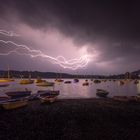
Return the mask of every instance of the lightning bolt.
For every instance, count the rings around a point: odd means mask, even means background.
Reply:
[[[5,56],[9,55],[13,53],[15,53],[19,55],[28,55],[33,58],[40,57],[44,58],[48,58],[53,64],[57,64],[65,69],[67,68],[70,69],[75,70],[79,68],[83,68],[83,67],[87,66],[87,65],[90,60],[90,56],[86,54],[87,55],[82,56],[79,58],[72,59],[70,60],[66,60],[65,57],[61,56],[55,57],[57,58],[44,54],[42,51],[38,50],[31,49],[27,46],[22,44],[18,44],[12,41],[8,41],[0,40],[0,42],[1,42],[8,45],[8,46],[13,47],[11,46],[16,46],[17,48],[12,49],[12,50],[5,53],[0,53],[1,56]],[[13,34],[13,32],[3,31],[5,30],[0,30],[0,33],[7,36],[16,36],[19,34]]]
[[[14,37],[15,36],[16,37],[20,36],[20,35],[12,31],[0,30],[0,34],[7,36]]]

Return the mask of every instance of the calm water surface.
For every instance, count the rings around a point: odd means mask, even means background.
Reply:
[[[70,84],[65,84],[64,82],[60,83],[55,83],[54,89],[56,90],[60,90],[60,94],[59,98],[89,98],[96,97],[96,89],[101,88],[109,91],[109,97],[118,96],[116,95],[123,96],[133,96],[139,93],[140,93],[140,80],[138,85],[134,84],[134,81],[128,82],[121,86],[119,84],[117,80],[116,82],[112,81],[102,82],[98,84],[93,83],[93,81],[89,80],[89,86],[84,86],[82,85],[85,80],[84,79],[80,79],[78,83],[74,83],[72,79],[65,79],[64,81],[68,80],[73,82]],[[32,94],[36,93],[38,89],[39,90],[43,90],[50,89],[52,90],[54,88],[50,87],[38,87],[34,84],[25,85],[21,85],[19,84],[19,80],[15,80],[14,82],[10,82],[10,85],[7,87],[0,87],[0,94],[8,91],[23,90],[26,88],[27,88],[30,90],[32,90]],[[54,79],[47,79],[47,81],[55,82],[54,81]]]

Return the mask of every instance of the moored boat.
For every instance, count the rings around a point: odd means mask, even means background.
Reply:
[[[63,83],[68,84],[72,83],[70,82],[72,81],[66,81]]]
[[[36,78],[35,83],[39,83],[46,82],[46,80],[38,79],[37,80]]]
[[[42,97],[40,96],[39,98],[42,104],[43,103],[52,103],[56,101],[57,97],[58,96],[48,96]]]
[[[11,82],[15,80],[13,79],[6,78],[4,79],[0,79],[0,83]]]
[[[60,93],[58,92],[60,91],[49,90],[45,90],[47,91],[38,91],[39,95],[40,95],[39,98],[42,104],[43,103],[51,103],[55,101],[56,101],[57,98]]]
[[[54,84],[56,83],[52,82],[44,81],[46,82],[36,83],[36,86],[41,86],[45,87],[50,86],[54,86]]]
[[[139,82],[140,81],[136,80],[135,79],[134,84],[139,84]]]
[[[76,79],[73,80],[75,84],[76,83],[79,82],[79,79],[74,78]]]
[[[31,91],[26,90],[24,91],[15,91],[5,92],[5,94],[9,96],[10,98],[11,96],[11,99],[21,98],[22,97],[26,97],[31,95]]]
[[[97,79],[93,81],[95,84],[101,83],[101,81]]]
[[[1,93],[0,96],[0,102],[2,102],[10,99],[11,98],[7,95],[3,93]]]
[[[10,85],[8,84],[0,84],[0,87],[8,87]]]
[[[60,93],[60,91],[58,90],[39,90],[37,93],[41,96],[58,96]]]
[[[59,79],[55,79],[55,82],[63,82],[65,80]]]
[[[85,86],[88,86],[89,84],[89,82],[85,80],[85,82],[81,85]]]
[[[122,80],[120,80],[119,82],[119,86],[120,84],[121,86],[125,84],[126,83]]]
[[[27,79],[23,79],[18,83],[23,84],[33,84],[34,82],[34,80]]]
[[[26,106],[28,104],[27,100],[8,100],[8,101],[1,103],[0,104],[2,108],[6,110],[10,110],[20,108]]]
[[[11,82],[15,80],[10,77],[10,72],[9,67],[8,65],[8,69],[7,73],[8,71],[7,75],[8,73],[7,78],[0,78],[0,83]]]
[[[106,96],[110,93],[108,91],[101,89],[96,89],[96,95],[100,97],[108,97]]]

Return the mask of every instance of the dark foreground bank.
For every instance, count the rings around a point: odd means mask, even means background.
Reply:
[[[30,102],[28,106],[20,109],[9,111],[0,110],[0,140],[24,140],[29,139],[29,140],[33,139],[46,140],[85,140],[89,139],[89,140],[93,139],[104,140],[124,140],[122,139],[133,140],[140,139],[140,103],[126,103],[114,101],[111,99],[84,99],[76,100],[60,100],[50,105],[45,104],[41,105],[39,101],[34,101]]]

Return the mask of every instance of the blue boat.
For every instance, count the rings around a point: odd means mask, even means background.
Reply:
[[[39,90],[38,93],[40,96],[58,96],[60,93],[60,91],[58,90]]]
[[[13,91],[9,92],[4,93],[9,96],[10,98],[11,96],[11,99],[21,98],[22,97],[26,97],[31,95],[31,91]]]

